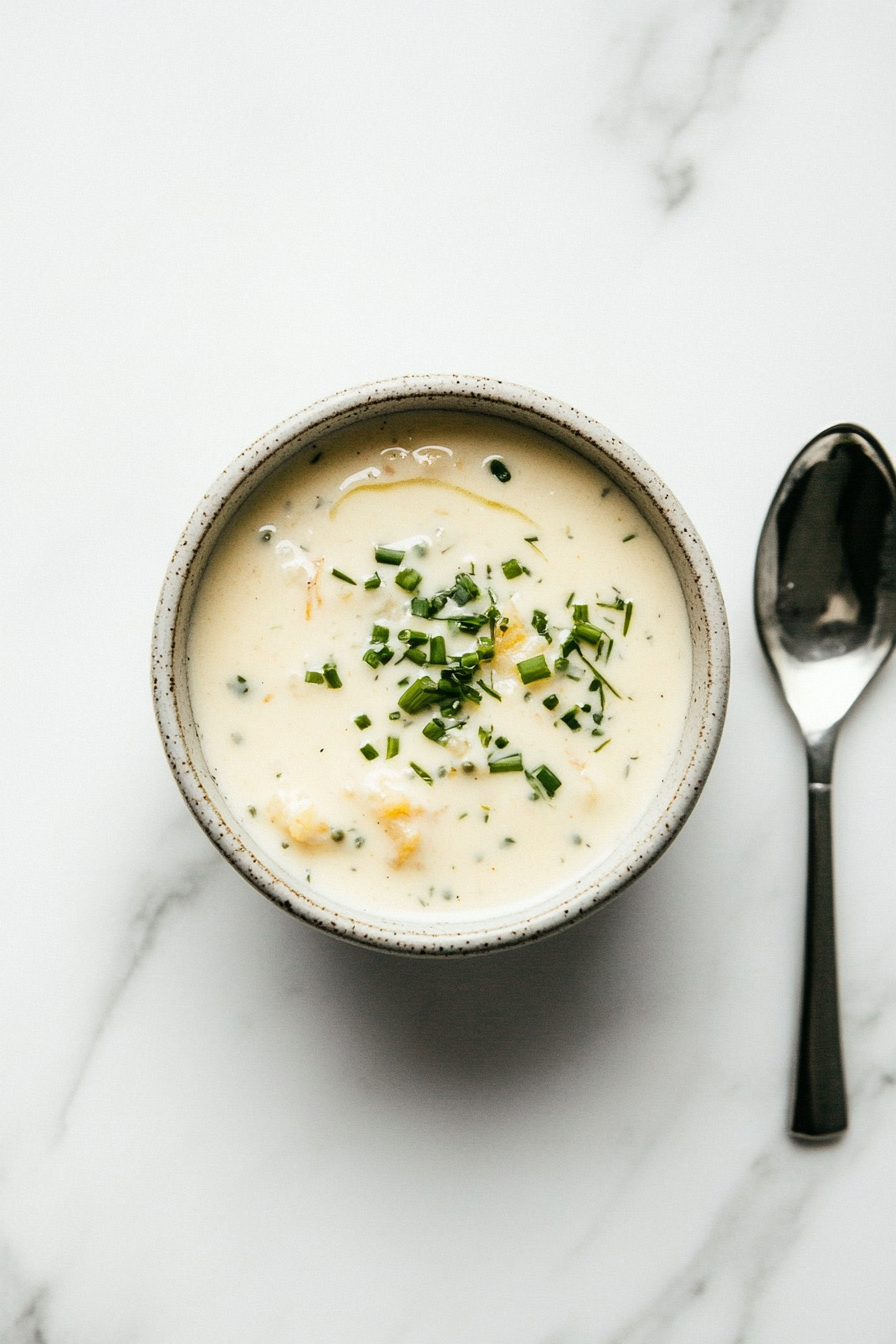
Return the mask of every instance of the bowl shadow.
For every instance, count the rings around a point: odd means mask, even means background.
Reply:
[[[327,977],[350,1019],[349,1025],[383,1061],[391,1055],[393,1067],[405,1069],[434,1086],[484,1094],[516,1089],[528,1080],[571,1067],[595,1050],[595,1036],[614,1037],[628,1029],[642,1007],[642,993],[656,965],[656,907],[670,897],[660,873],[653,869],[611,903],[579,923],[534,943],[464,958],[402,957],[323,937],[317,953],[326,963]]]

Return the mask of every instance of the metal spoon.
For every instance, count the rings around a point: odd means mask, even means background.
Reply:
[[[847,1118],[838,1011],[831,834],[831,776],[836,735],[843,718],[890,654],[896,641],[896,474],[882,447],[868,432],[853,424],[837,424],[813,439],[792,462],[774,498],[760,537],[755,574],[755,612],[760,639],[807,744],[809,785],[809,858],[803,992],[791,1127],[794,1137],[816,1140],[832,1139],[846,1130]]]

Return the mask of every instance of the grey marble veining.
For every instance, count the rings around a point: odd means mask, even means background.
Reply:
[[[691,194],[698,182],[706,160],[720,139],[720,121],[738,101],[745,67],[759,47],[772,37],[787,10],[786,0],[648,0],[617,6],[614,28],[605,52],[611,71],[611,87],[599,112],[598,124],[623,142],[650,174],[661,208],[673,211]]]

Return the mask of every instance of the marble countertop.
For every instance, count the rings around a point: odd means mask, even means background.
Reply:
[[[800,1148],[784,1133],[798,1002],[805,854],[804,764],[799,740],[762,660],[751,621],[751,567],[765,509],[789,459],[826,424],[855,419],[896,450],[893,143],[896,16],[886,0],[639,0],[434,6],[381,3],[115,6],[13,3],[4,41],[4,438],[14,487],[4,499],[6,638],[0,1175],[0,1339],[5,1344],[762,1344],[889,1344],[896,1336],[896,660],[886,667],[843,729],[834,799],[840,966],[852,1127],[838,1145]],[[716,765],[696,812],[666,857],[616,903],[569,932],[531,947],[456,963],[395,959],[331,940],[271,907],[227,868],[186,812],[157,741],[148,685],[148,641],[157,592],[179,531],[208,482],[247,444],[287,414],[343,386],[428,370],[490,374],[552,393],[612,427],[660,472],[693,518],[715,561],[732,621],[733,678],[728,723]]]

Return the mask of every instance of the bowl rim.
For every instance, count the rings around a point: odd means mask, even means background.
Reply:
[[[391,952],[462,955],[493,950],[546,936],[589,914],[621,892],[658,859],[679,832],[698,799],[714,759],[724,724],[730,677],[730,649],[724,601],[714,569],[700,537],[674,495],[633,449],[599,422],[545,394],[500,379],[450,374],[402,376],[347,389],[318,401],[275,426],[238,455],[210,486],[187,523],[166,572],[153,626],[152,677],[155,713],[169,764],[183,796],[204,831],[228,861],[265,896],[290,913],[331,934]],[[669,554],[687,602],[694,659],[691,701],[680,747],[662,787],[680,761],[680,774],[656,817],[650,808],[626,837],[626,849],[603,875],[574,879],[567,895],[512,908],[446,921],[402,919],[392,913],[359,912],[299,887],[242,833],[204,762],[186,688],[186,638],[193,599],[207,558],[224,526],[267,475],[322,435],[391,411],[453,410],[496,416],[530,426],[578,452],[616,482],[642,512]]]

